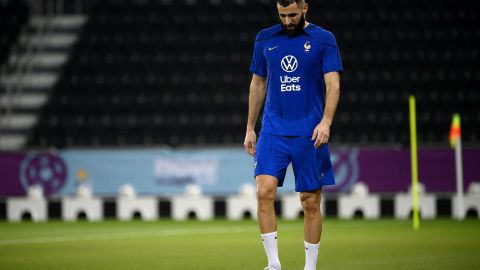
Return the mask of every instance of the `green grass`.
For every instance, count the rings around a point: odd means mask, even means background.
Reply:
[[[176,222],[163,220],[156,222],[127,222],[109,221],[98,223],[80,222],[76,223],[54,222],[36,224],[30,223],[10,223],[0,222],[0,269],[69,270],[142,269],[210,269],[226,269],[230,270],[243,269],[262,269],[267,264],[256,223],[252,221],[233,222],[221,220],[206,222]],[[324,229],[319,256],[318,269],[370,269],[480,269],[480,220],[469,220],[461,222],[449,220],[422,221],[420,231],[414,232],[409,221],[382,220],[374,221],[355,220],[350,221],[327,219],[324,224]],[[284,270],[303,270],[304,257],[303,244],[303,222],[299,221],[279,221],[279,252]]]

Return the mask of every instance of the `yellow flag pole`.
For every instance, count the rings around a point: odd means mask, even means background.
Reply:
[[[411,152],[411,157],[412,179],[412,186],[413,210],[413,226],[414,230],[418,230],[420,226],[419,209],[419,201],[418,178],[418,171],[417,148],[417,140],[416,121],[416,117],[415,98],[412,94],[409,98],[410,127]]]

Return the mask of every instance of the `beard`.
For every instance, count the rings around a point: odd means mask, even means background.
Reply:
[[[289,37],[293,37],[297,35],[302,32],[305,25],[305,18],[304,14],[302,14],[299,22],[295,25],[286,25],[281,22],[280,21],[282,28],[283,32],[287,34]]]

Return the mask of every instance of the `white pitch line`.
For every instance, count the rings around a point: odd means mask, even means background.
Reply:
[[[184,235],[203,234],[213,234],[236,233],[248,232],[257,230],[257,228],[248,228],[237,227],[227,228],[222,227],[222,228],[193,229],[192,230],[184,229],[174,229],[139,233],[135,232],[125,233],[119,233],[97,234],[78,236],[67,236],[63,237],[59,236],[21,239],[0,240],[0,246],[12,245],[27,244],[50,243],[78,241],[106,240],[151,237],[163,237]]]

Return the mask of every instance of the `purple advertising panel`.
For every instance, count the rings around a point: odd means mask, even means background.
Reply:
[[[29,186],[36,185],[42,186],[45,195],[49,195],[57,193],[63,188],[67,180],[67,170],[66,165],[61,156],[50,153],[6,153],[0,155],[0,196],[18,196],[25,195]]]
[[[363,149],[359,151],[358,160],[359,173],[358,180],[364,182],[368,185],[371,192],[392,192],[407,191],[411,182],[411,167],[410,152],[407,150],[373,150]],[[453,192],[456,188],[454,150],[421,150],[418,154],[418,165],[419,181],[425,185],[427,192]],[[463,163],[464,185],[466,189],[474,181],[480,182],[480,150],[463,150]]]
[[[2,153],[0,156],[0,196],[15,196],[24,195],[25,191],[19,179],[19,175],[20,167],[22,161],[26,154],[18,153]]]

